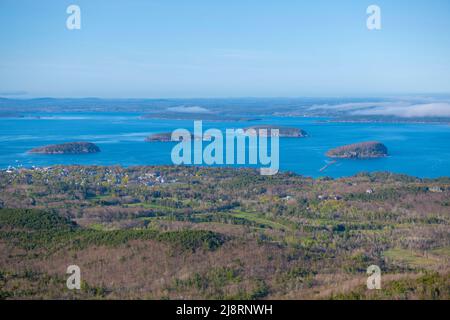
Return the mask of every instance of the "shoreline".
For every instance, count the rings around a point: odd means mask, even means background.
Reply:
[[[307,119],[316,120],[313,122],[317,124],[338,123],[352,123],[371,124],[375,123],[384,124],[417,124],[450,125],[450,118],[444,118],[441,120],[434,119],[429,121],[425,118],[421,117],[399,118],[395,117],[377,118],[378,117],[360,119],[348,117],[342,117],[338,115],[332,115],[306,114],[302,115],[266,114],[262,113],[256,114],[240,114],[237,116],[232,116],[228,114],[214,114],[214,117],[207,118],[204,114],[198,113],[198,120],[215,123],[219,122],[228,123],[244,123],[265,121],[268,118],[297,119]],[[178,114],[170,115],[146,113],[142,111],[129,111],[119,110],[113,111],[76,109],[74,110],[55,110],[30,112],[30,110],[19,111],[10,116],[0,116],[0,120],[46,120],[45,117],[52,115],[85,114],[93,115],[97,114],[102,115],[116,115],[131,114],[139,120],[155,120],[192,121],[195,119],[194,114]]]
[[[98,165],[68,164],[54,164],[56,165],[44,166],[31,166],[27,167],[23,166],[19,167],[10,166],[5,168],[0,168],[0,173],[10,173],[24,171],[50,171],[53,169],[67,169],[74,168],[72,169],[109,168],[116,168],[125,170],[146,169],[159,169],[175,168],[183,170],[187,169],[204,170],[216,171],[229,170],[235,172],[245,171],[255,173],[255,176],[260,176],[259,171],[260,168],[244,166],[240,167],[230,166],[211,166],[162,164],[156,165],[132,165],[128,166],[119,164],[109,165]],[[446,176],[432,177],[423,177],[388,171],[361,171],[351,175],[335,177],[325,175],[315,177],[301,174],[288,170],[280,170],[276,176],[288,175],[318,181],[326,179],[332,180],[351,179],[360,176],[368,176],[386,174],[396,177],[402,177],[410,179],[415,179],[421,181],[438,181],[444,179],[448,179],[450,184],[450,175]],[[337,163],[339,161],[333,161],[319,169],[319,172],[323,172],[329,167]]]
[[[450,127],[450,122],[445,121],[439,122],[441,121],[424,121],[414,120],[410,121],[406,120],[394,120],[390,121],[386,120],[350,120],[352,119],[344,120],[331,119],[329,120],[321,120],[314,122],[318,124],[337,123],[343,123],[366,124],[407,124],[440,125],[449,125]]]

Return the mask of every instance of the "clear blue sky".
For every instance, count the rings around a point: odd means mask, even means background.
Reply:
[[[290,0],[277,1],[253,0],[125,0],[0,0],[0,97],[12,93],[26,92],[28,96],[81,97],[183,97],[352,96],[385,94],[450,92],[450,1],[446,0],[327,0],[310,1]],[[369,31],[366,27],[366,8],[371,4],[378,4],[382,10],[382,31]],[[73,31],[66,30],[66,7],[74,3],[81,7],[82,30]]]

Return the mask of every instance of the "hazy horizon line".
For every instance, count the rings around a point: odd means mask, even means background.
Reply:
[[[162,96],[158,97],[112,97],[90,96],[77,97],[71,96],[41,96],[25,97],[22,95],[15,97],[0,95],[0,99],[9,100],[38,100],[49,99],[62,100],[66,99],[71,100],[147,100],[211,100],[244,99],[310,99],[308,98],[315,99],[334,99],[339,98],[343,99],[360,98],[414,98],[427,96],[436,97],[450,96],[450,92],[438,92],[436,93],[409,93],[387,94],[361,94],[329,95],[314,95],[292,96],[215,96],[180,97],[166,97]]]

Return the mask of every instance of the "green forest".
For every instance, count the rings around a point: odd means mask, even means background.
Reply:
[[[176,166],[120,167],[82,166],[56,166],[45,168],[0,170],[0,299],[294,299],[450,299],[449,261],[450,257],[450,178],[424,179],[386,173],[362,173],[352,177],[335,179],[327,177],[314,179],[287,172],[272,176],[261,176],[258,171],[250,169],[208,168]],[[66,286],[66,267],[77,264],[81,270],[82,290],[69,290]],[[367,268],[376,264],[382,271],[382,289],[370,290],[366,288]]]

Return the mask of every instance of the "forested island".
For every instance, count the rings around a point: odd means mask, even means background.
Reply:
[[[338,147],[328,151],[326,155],[332,158],[349,158],[356,159],[379,158],[388,156],[388,151],[387,147],[383,144],[375,141],[365,142],[359,143]]]
[[[450,178],[424,179],[386,173],[360,174],[352,177],[336,179],[327,178],[313,179],[286,172],[273,176],[261,176],[257,170],[245,169],[168,166],[128,167],[108,166],[55,166],[43,168],[0,170],[0,299],[310,299],[449,299],[450,219]],[[78,265],[82,271],[82,290],[66,290],[66,267],[72,264]],[[378,264],[382,271],[382,290],[366,290],[367,267]]]
[[[299,138],[307,137],[307,133],[305,131],[298,128],[278,126],[263,125],[261,126],[256,126],[248,127],[243,129],[244,134],[249,135],[260,135],[264,133],[265,135],[270,136],[272,130],[278,130],[278,137]],[[165,132],[163,133],[159,133],[153,134],[145,138],[145,141],[150,142],[172,142],[172,132]],[[190,140],[209,140],[212,138],[208,135],[202,136],[196,136],[191,133]]]
[[[100,152],[100,148],[96,145],[92,143],[88,142],[71,142],[67,143],[50,145],[36,148],[30,150],[29,153],[40,154],[89,154],[96,153]]]
[[[263,132],[259,130],[263,130],[266,132],[267,136],[271,136],[272,129],[273,130],[278,130],[278,136],[281,137],[299,138],[306,137],[307,135],[306,131],[302,130],[298,128],[281,126],[267,125],[260,125],[258,126],[254,126],[245,128],[244,131],[246,134],[250,134],[252,132],[256,133],[256,135],[261,135],[262,133]]]
[[[145,138],[145,141],[148,142],[170,142],[172,141],[171,137],[172,133],[170,132],[164,132],[166,133],[161,133],[153,134]]]

